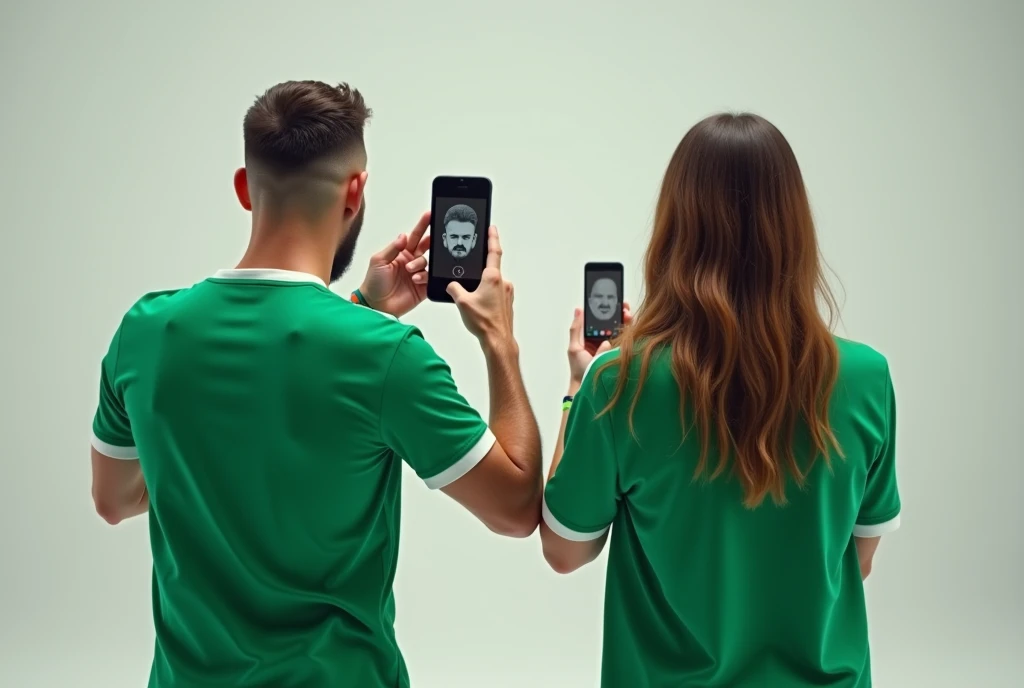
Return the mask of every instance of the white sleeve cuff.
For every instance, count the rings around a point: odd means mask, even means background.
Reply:
[[[586,533],[576,531],[564,525],[553,515],[549,509],[545,499],[542,504],[542,517],[544,522],[555,534],[564,539],[575,542],[587,542],[595,540],[603,536],[609,530],[609,526],[597,531]]]
[[[136,446],[118,446],[107,443],[101,440],[93,434],[91,440],[91,446],[99,453],[110,458],[122,460],[136,460],[139,458]]]
[[[427,487],[432,490],[440,489],[454,482],[465,475],[477,465],[490,451],[496,443],[496,438],[488,428],[477,443],[460,459],[447,469],[432,477],[424,480]]]
[[[899,528],[900,524],[900,516],[898,513],[895,517],[883,523],[872,525],[855,525],[853,535],[860,538],[878,537],[893,532]]]

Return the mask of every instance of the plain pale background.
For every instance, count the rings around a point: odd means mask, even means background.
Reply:
[[[88,441],[101,357],[124,310],[143,292],[193,283],[239,259],[247,240],[248,218],[234,200],[231,177],[241,160],[241,120],[256,95],[279,80],[313,78],[354,83],[377,112],[369,129],[369,212],[352,273],[338,289],[356,287],[369,254],[412,225],[429,203],[430,180],[437,174],[483,174],[494,181],[494,220],[502,228],[508,274],[517,286],[517,323],[524,373],[550,452],[567,375],[563,352],[571,309],[582,304],[582,267],[588,259],[625,263],[627,294],[641,294],[640,261],[661,176],[679,137],[700,118],[720,109],[751,109],[775,121],[797,150],[813,202],[824,253],[845,287],[843,332],[874,345],[890,358],[897,387],[903,528],[884,540],[868,589],[877,686],[1018,686],[1024,667],[1022,384],[1021,230],[1024,213],[1024,3],[1016,2],[675,2],[330,2],[5,2],[0,11],[0,208],[3,212],[2,293],[3,474],[0,489],[0,686],[142,686],[146,680],[153,644],[146,518],[109,529],[91,510]],[[399,634],[416,687],[595,686],[598,671],[604,562],[563,579],[545,569],[537,541],[501,540],[408,475],[397,591]],[[409,316],[448,359],[466,395],[486,411],[484,361],[451,307],[429,304]]]

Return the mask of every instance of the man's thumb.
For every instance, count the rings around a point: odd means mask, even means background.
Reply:
[[[456,304],[460,303],[468,293],[460,283],[456,282],[451,282],[447,287],[446,291],[453,299]]]
[[[611,350],[612,348],[611,342],[609,340],[605,340],[598,348],[595,353],[595,357],[607,352]]]

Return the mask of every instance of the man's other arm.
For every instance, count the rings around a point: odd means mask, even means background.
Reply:
[[[98,451],[94,445],[91,449],[92,469],[92,495],[96,511],[108,524],[115,525],[126,519],[148,512],[149,504],[148,493],[138,459],[128,459],[114,458]]]
[[[120,354],[121,329],[119,327],[101,364],[98,404],[93,420],[91,448],[92,478],[92,495],[96,511],[104,520],[113,525],[125,519],[147,512],[149,504],[148,492],[143,477],[130,421],[125,407],[122,390],[118,383],[118,362]]]
[[[441,490],[474,514],[492,531],[506,536],[523,538],[531,535],[539,524],[543,489],[542,474],[541,445],[538,424],[528,400],[519,366],[518,345],[510,339],[503,341],[499,340],[482,342],[487,365],[490,394],[489,426],[496,439],[494,445],[477,466]]]
[[[540,519],[542,490],[539,428],[527,397],[519,365],[519,349],[513,334],[513,286],[503,280],[500,270],[501,249],[496,227],[489,228],[487,263],[479,287],[471,294],[454,282],[448,288],[468,330],[478,339],[485,357],[490,391],[490,423],[486,423],[458,392],[449,368],[417,333],[408,337],[398,349],[385,384],[382,417],[386,443],[409,463],[431,488],[441,490],[468,509],[493,532],[512,537],[526,537],[535,531]]]

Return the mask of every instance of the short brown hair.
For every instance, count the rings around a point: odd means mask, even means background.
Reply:
[[[276,85],[257,98],[244,117],[243,130],[246,164],[256,163],[271,172],[284,173],[298,171],[317,161],[330,156],[343,155],[363,146],[364,126],[372,114],[359,91],[344,82],[334,87],[321,81],[287,81]]]

